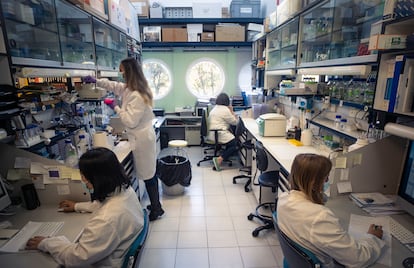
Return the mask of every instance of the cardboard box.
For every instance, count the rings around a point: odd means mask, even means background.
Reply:
[[[149,18],[149,1],[147,0],[130,0],[131,4],[133,5],[137,12],[138,17],[147,18]]]
[[[162,28],[162,38],[163,42],[187,42],[187,29],[183,28]]]
[[[214,42],[214,32],[203,32],[201,35],[201,41],[204,42]]]
[[[193,18],[221,18],[222,14],[222,3],[220,2],[214,2],[212,3],[193,3]]]
[[[216,38],[216,42],[224,41],[225,42],[229,42],[233,41],[240,42],[244,42],[245,40],[245,28],[244,26],[236,25],[230,25],[232,26],[220,24],[216,26],[215,34]]]
[[[407,36],[405,35],[400,35],[382,34],[378,34],[370,37],[368,50],[372,50],[393,49],[402,49],[406,48],[406,40]]]

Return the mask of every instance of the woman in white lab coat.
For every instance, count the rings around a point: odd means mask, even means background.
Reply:
[[[300,245],[314,253],[322,263],[323,268],[338,267],[365,267],[375,263],[380,256],[385,243],[381,238],[383,233],[381,226],[370,225],[365,236],[359,239],[356,239],[349,235],[345,229],[341,226],[338,219],[331,210],[324,205],[324,196],[323,191],[329,186],[328,177],[330,171],[332,167],[331,161],[327,158],[323,156],[314,154],[300,154],[295,157],[292,165],[290,175],[291,191],[281,194],[278,199],[277,209],[278,221],[278,227],[291,239]]]
[[[92,202],[81,202],[77,203],[67,200],[62,201],[58,206],[66,212],[94,212],[91,216],[77,242],[68,241],[65,236],[51,237],[34,237],[27,242],[26,249],[39,249],[45,252],[49,252],[56,262],[66,267],[80,266],[85,267],[91,266],[100,267],[121,267],[125,256],[130,246],[143,228],[144,220],[142,209],[136,194],[130,185],[130,182],[116,156],[111,150],[104,148],[95,148],[83,154],[80,159],[79,166],[83,186],[91,193]]]
[[[128,58],[121,61],[119,68],[125,82],[110,81],[106,79],[97,79],[97,85],[113,92],[116,96],[120,97],[122,102],[121,106],[117,105],[116,101],[107,103],[118,115],[123,124],[125,125],[129,143],[133,152],[136,172],[138,179],[144,180],[151,204],[149,207],[151,210],[149,217],[151,221],[155,220],[164,214],[159,198],[158,181],[156,174],[156,163],[157,159],[156,150],[156,137],[152,122],[154,115],[152,110],[153,100],[153,96],[141,67],[135,58]]]
[[[215,167],[215,170],[220,171],[220,166],[223,161],[227,160],[231,156],[238,150],[237,146],[237,142],[234,135],[231,130],[231,126],[235,126],[237,123],[237,118],[230,103],[230,99],[226,93],[222,93],[217,96],[216,100],[216,104],[209,114],[208,121],[209,129],[218,129],[218,142],[225,145],[225,149],[221,152],[220,156],[213,158],[213,162]],[[209,134],[209,140],[214,140],[214,132],[210,130]]]

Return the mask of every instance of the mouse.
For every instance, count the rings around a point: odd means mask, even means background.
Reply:
[[[57,211],[60,212],[64,212],[64,208],[58,208]]]
[[[404,259],[402,263],[404,268],[414,268],[414,257],[409,257],[405,259]]]

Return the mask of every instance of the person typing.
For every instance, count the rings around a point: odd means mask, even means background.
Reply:
[[[113,152],[105,148],[95,148],[83,154],[78,162],[83,186],[91,193],[92,201],[79,203],[69,200],[61,201],[59,206],[65,212],[93,212],[77,242],[71,242],[63,236],[52,237],[34,236],[26,243],[26,248],[31,250],[38,249],[45,252],[49,252],[56,262],[65,266],[76,266],[121,267],[125,254],[143,227],[144,221],[143,212],[136,194],[130,185],[130,182],[116,156]]]

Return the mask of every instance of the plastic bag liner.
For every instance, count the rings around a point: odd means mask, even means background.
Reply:
[[[176,184],[179,184],[183,186],[189,186],[192,178],[191,166],[190,162],[187,157],[182,156],[172,155],[168,155],[158,159],[157,164],[156,172],[159,178],[164,184],[168,186],[172,186]]]

